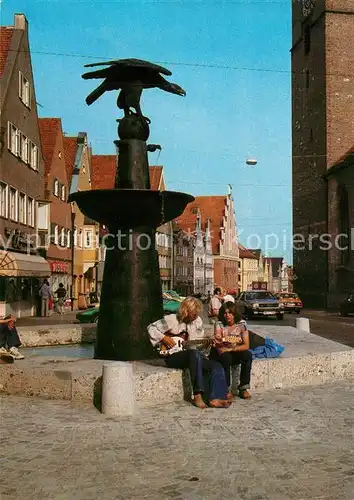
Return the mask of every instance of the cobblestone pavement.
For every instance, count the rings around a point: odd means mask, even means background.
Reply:
[[[353,436],[354,388],[351,382],[344,383],[254,394],[252,401],[237,400],[229,409],[198,410],[187,403],[175,404],[153,409],[142,409],[132,418],[108,419],[91,407],[75,406],[69,403],[12,397],[0,397],[3,436],[0,455],[2,459],[0,488],[1,500],[113,500],[117,499],[186,500],[256,499],[263,500],[343,500],[354,500],[354,467]]]

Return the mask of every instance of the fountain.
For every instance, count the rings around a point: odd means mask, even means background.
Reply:
[[[142,90],[155,87],[179,95],[186,95],[182,88],[164,79],[160,73],[170,76],[171,72],[166,69],[148,62],[135,59],[122,60],[91,64],[84,67],[107,65],[104,69],[95,70],[84,74],[83,78],[104,78],[103,82],[85,99],[89,106],[106,91],[120,90],[117,102],[118,107],[124,110],[124,117],[119,120],[118,132],[119,140],[114,141],[119,155],[119,167],[116,172],[114,189],[82,191],[71,194],[68,201],[76,203],[84,215],[106,226],[109,232],[106,241],[107,247],[94,358],[101,359],[123,361],[148,359],[155,356],[146,331],[147,325],[163,316],[162,297],[158,257],[155,247],[155,236],[157,227],[172,220],[182,214],[187,204],[194,200],[193,196],[184,193],[168,191],[154,191],[150,189],[147,140],[149,136],[149,119],[141,114],[140,101]]]

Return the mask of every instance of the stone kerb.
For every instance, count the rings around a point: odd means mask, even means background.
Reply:
[[[22,347],[38,347],[86,343],[91,343],[95,341],[96,333],[96,324],[65,324],[63,325],[50,325],[19,327],[17,329],[22,343]]]

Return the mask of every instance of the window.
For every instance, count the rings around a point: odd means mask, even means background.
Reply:
[[[310,71],[307,69],[305,72],[305,83],[306,89],[309,89],[310,85]]]
[[[23,224],[26,224],[26,214],[27,216],[26,209],[26,195],[22,193],[20,193],[19,196],[19,222]]]
[[[3,217],[7,218],[8,214],[8,188],[7,184],[0,182],[0,216]]]
[[[59,241],[59,230],[57,225],[55,225],[54,228],[54,244],[58,245]]]
[[[59,183],[58,179],[54,179],[54,181],[53,192],[55,196],[59,196]]]
[[[306,25],[304,28],[304,50],[305,54],[309,54],[309,53],[311,49],[311,30],[309,25]]]
[[[30,166],[35,170],[39,169],[38,168],[38,149],[36,145],[31,142],[30,149]]]
[[[63,228],[61,228],[60,235],[60,246],[66,246],[65,237],[65,229]]]
[[[29,161],[29,141],[27,137],[23,134],[21,132],[21,159],[26,163],[30,162]]]
[[[19,155],[21,154],[20,145],[20,133],[18,129],[10,122],[8,122],[8,149],[15,155]]]
[[[71,230],[67,230],[67,247],[70,248],[71,246]]]
[[[62,185],[61,188],[61,199],[64,201],[66,201],[66,189],[65,185]]]
[[[85,237],[84,244],[85,248],[92,248],[93,244],[93,237],[92,230],[85,230]]]
[[[17,221],[18,217],[18,192],[15,188],[10,188],[9,203],[9,216],[11,220],[16,221]]]
[[[27,206],[27,224],[32,227],[34,227],[35,223],[35,216],[34,203],[34,199],[29,197],[28,197]]]
[[[23,103],[28,107],[30,107],[30,101],[31,97],[30,92],[30,86],[29,82],[21,72],[19,70],[19,96]]]

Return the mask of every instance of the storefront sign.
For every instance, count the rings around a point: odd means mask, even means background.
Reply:
[[[50,263],[49,261],[51,272],[54,273],[59,273],[68,274],[69,272],[69,265],[66,263],[58,261],[51,261]]]
[[[255,282],[256,281],[252,282],[252,290],[267,290],[267,282],[261,282],[259,281]]]

